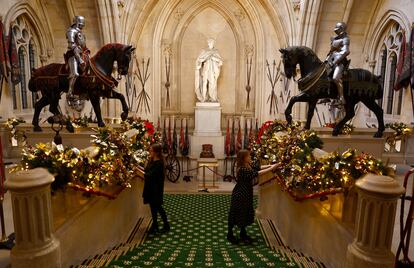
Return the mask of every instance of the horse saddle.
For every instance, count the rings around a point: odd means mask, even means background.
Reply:
[[[90,52],[87,48],[82,54],[81,56],[84,61],[85,64],[83,65],[79,65],[79,75],[81,75],[85,73],[89,68],[89,56]],[[67,75],[69,74],[69,66],[68,62],[70,58],[74,56],[74,52],[72,50],[68,50],[65,54],[64,52],[64,60],[65,62],[64,67],[61,71],[61,74],[64,75],[64,74]]]

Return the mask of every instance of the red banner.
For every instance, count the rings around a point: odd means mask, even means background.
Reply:
[[[5,167],[3,157],[3,150],[1,136],[0,138],[0,198],[3,199],[5,191],[4,187],[5,177]]]
[[[396,80],[397,82],[394,87],[394,90],[398,90],[402,88],[402,84],[397,81],[400,81],[401,80],[403,72],[404,66],[407,63],[406,58],[407,52],[408,54],[406,43],[406,36],[405,31],[403,31],[401,45],[399,53],[398,63],[396,73],[397,71],[397,78]]]
[[[182,154],[183,149],[185,145],[184,131],[183,124],[183,120],[184,120],[182,117],[181,121],[180,132],[179,147],[181,154]]]
[[[11,26],[10,27],[8,39],[8,51],[9,59],[11,70],[11,80],[13,85],[19,84],[21,79],[20,72],[20,67],[18,54],[15,39],[13,30]]]
[[[0,21],[0,70],[1,74],[0,76],[6,77],[7,78],[8,73],[7,66],[6,49],[5,43],[4,26],[1,20]]]
[[[410,76],[410,82],[412,93],[413,95],[414,93],[414,68],[413,66],[414,62],[413,57],[414,59],[414,22],[413,22],[411,30],[410,38],[409,51],[409,56]],[[413,110],[414,108],[414,98],[413,100]],[[413,111],[414,113],[414,110]]]
[[[188,122],[186,118],[185,123],[185,141],[184,143],[185,145],[183,149],[182,154],[183,156],[187,156],[189,153],[190,145],[188,131]]]
[[[167,140],[169,151],[170,153],[172,150],[172,143],[171,128],[171,117],[169,117],[168,120],[168,125]]]
[[[238,130],[236,143],[235,150],[236,155],[242,148],[242,140],[241,127],[240,118],[238,121]]]
[[[229,119],[228,119],[226,132],[225,147],[225,152],[227,156],[230,156],[230,138]]]

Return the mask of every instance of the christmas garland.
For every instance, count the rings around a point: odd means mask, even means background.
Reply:
[[[55,176],[55,180],[52,184],[52,190],[60,189],[67,186],[94,194],[102,195],[114,198],[123,189],[130,186],[130,179],[136,176],[145,164],[149,155],[147,150],[149,145],[159,141],[160,137],[159,133],[154,131],[153,125],[148,121],[131,119],[123,124],[125,130],[120,132],[108,127],[96,129],[92,129],[96,132],[92,137],[92,146],[81,150],[52,143],[40,143],[33,146],[29,146],[23,149],[21,164],[13,170],[22,170],[32,169],[38,167],[43,167],[49,170]],[[113,188],[112,195],[104,190],[109,188]]]
[[[16,118],[8,118],[7,122],[5,123],[4,124],[6,128],[9,132],[9,140],[12,145],[14,144],[13,140],[18,143],[20,142],[22,145],[26,145],[26,140],[27,138],[24,131],[18,130],[17,131],[17,126],[22,123],[25,123],[25,120],[20,119]]]
[[[255,144],[251,144],[255,157],[262,160],[262,164],[271,164],[278,163],[275,175],[276,179],[283,189],[289,193],[297,200],[301,200],[326,196],[326,195],[345,191],[354,184],[356,180],[366,173],[383,174],[388,174],[388,169],[383,165],[381,161],[376,159],[372,156],[364,153],[358,154],[355,149],[350,149],[341,154],[336,152],[328,153],[321,150],[323,143],[314,131],[310,130],[303,130],[298,123],[290,125],[283,121],[276,120],[270,123],[266,122],[260,131],[258,140]]]
[[[90,118],[85,115],[80,117],[72,119],[71,121],[75,128],[84,128],[88,127],[90,122],[92,122],[91,118]],[[69,116],[68,118],[70,118]]]
[[[391,148],[395,147],[397,141],[400,141],[404,139],[412,134],[412,129],[410,128],[405,124],[401,122],[399,123],[389,123],[384,126],[393,130],[394,130],[394,133],[390,136],[386,138],[386,142],[390,147]]]
[[[340,134],[346,135],[350,135],[353,131],[355,127],[351,124],[347,123],[345,123],[341,130]],[[324,125],[324,127],[333,128],[335,127],[335,123],[328,123]]]

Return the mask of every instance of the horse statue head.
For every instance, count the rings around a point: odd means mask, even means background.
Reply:
[[[302,77],[306,76],[306,75],[315,70],[315,68],[319,67],[322,63],[315,53],[309,48],[304,46],[292,46],[294,47],[289,47],[285,49],[283,48],[279,49],[279,51],[282,55],[282,60],[286,77],[289,79],[296,76],[296,66],[299,64],[300,69]]]
[[[127,75],[128,73],[131,57],[132,59],[132,54],[135,48],[130,45],[126,45],[118,43],[110,43],[101,48],[96,54],[96,55],[91,58],[91,63],[95,65],[101,72],[107,76],[110,76],[113,70],[114,62],[117,62],[117,69],[119,75]]]

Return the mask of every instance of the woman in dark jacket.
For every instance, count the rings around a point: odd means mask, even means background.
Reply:
[[[157,144],[153,144],[149,150],[150,155],[150,159],[145,169],[144,179],[144,185],[143,194],[144,204],[149,204],[150,206],[152,217],[153,222],[151,228],[149,229],[149,233],[155,233],[159,231],[158,223],[157,218],[158,213],[160,214],[163,221],[163,227],[162,232],[166,232],[170,230],[170,225],[169,225],[166,213],[162,206],[163,202],[164,182],[164,160],[162,154],[162,149],[161,145]]]
[[[255,216],[253,200],[253,186],[256,178],[260,174],[271,171],[276,165],[267,166],[266,169],[259,171],[261,166],[253,167],[252,166],[249,150],[240,150],[237,155],[237,182],[232,192],[231,203],[228,218],[228,228],[227,239],[232,243],[237,243],[238,241],[233,233],[234,226],[238,226],[240,229],[240,240],[247,242],[251,242],[252,240],[247,234],[246,227],[254,223],[254,214]]]

